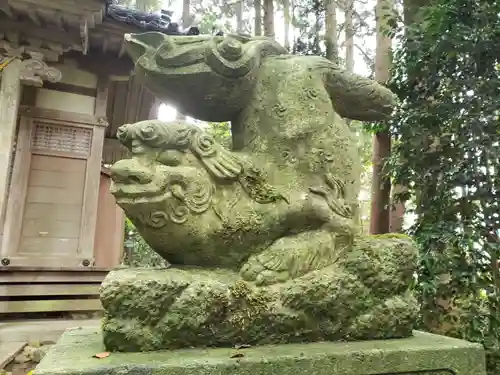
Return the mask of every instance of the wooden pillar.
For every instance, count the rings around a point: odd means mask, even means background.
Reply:
[[[104,146],[105,132],[107,124],[106,116],[108,89],[109,91],[109,77],[99,77],[97,94],[94,113],[100,124],[93,127],[92,143],[90,155],[87,162],[83,203],[82,222],[80,232],[78,251],[80,256],[84,258],[85,266],[93,265],[94,261],[94,247],[96,232],[96,227],[98,210],[99,190],[103,148]]]
[[[83,258],[85,263],[84,266],[91,266],[94,261],[94,245],[96,229],[98,206],[100,175],[103,146],[105,135],[105,125],[101,126],[95,126],[93,129],[92,143],[90,155],[87,162],[83,202],[82,221],[80,232],[78,250],[79,256]]]
[[[20,79],[23,69],[22,61],[16,58],[3,68],[0,89],[0,224],[3,227],[7,202],[7,198],[10,168],[12,160],[12,152],[14,144],[17,122],[18,110],[20,102],[22,88]]]

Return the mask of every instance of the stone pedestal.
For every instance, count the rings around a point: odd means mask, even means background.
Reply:
[[[104,351],[100,329],[96,327],[67,330],[57,344],[53,347],[34,371],[34,375],[191,375],[248,375],[252,374],[271,375],[305,374],[310,375],[382,375],[386,374],[411,375],[486,375],[483,349],[479,345],[441,336],[418,332],[411,338],[387,340],[340,343],[321,342],[317,343],[260,346],[241,349],[222,348],[214,349],[188,349],[142,353],[112,353],[106,358],[98,359],[93,356]]]

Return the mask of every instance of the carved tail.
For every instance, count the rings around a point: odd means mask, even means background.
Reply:
[[[363,121],[379,121],[387,119],[390,115],[397,101],[396,96],[387,88],[373,80],[354,74],[348,72],[342,69],[337,65],[326,59],[322,58],[317,61],[317,68],[323,71],[325,87],[329,94],[333,105],[338,114],[349,119]]]

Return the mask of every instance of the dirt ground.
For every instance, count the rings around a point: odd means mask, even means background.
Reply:
[[[37,342],[27,344],[20,353],[16,356],[12,362],[7,365],[4,369],[0,369],[0,375],[26,375],[30,373],[37,365],[43,357],[53,344],[52,342],[41,343]]]
[[[0,370],[0,375],[26,375],[32,370],[36,367],[37,363],[32,361],[24,363],[17,363],[11,362],[4,370]]]

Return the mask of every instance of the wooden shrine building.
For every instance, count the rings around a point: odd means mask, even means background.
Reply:
[[[92,311],[99,310],[98,288],[107,271],[119,264],[123,248],[124,216],[109,192],[109,177],[106,166],[123,157],[125,151],[115,139],[117,128],[123,124],[156,117],[159,102],[130,76],[133,65],[126,55],[123,45],[123,34],[151,30],[174,34],[180,34],[178,26],[170,22],[169,13],[147,14],[121,7],[108,0],[0,0],[0,279],[0,318],[6,314],[51,312]],[[195,28],[187,30],[188,34],[198,34]]]

